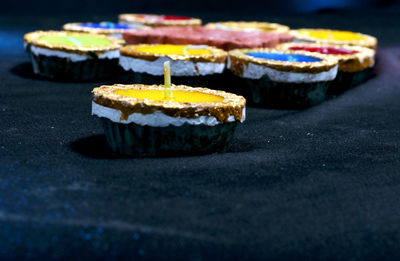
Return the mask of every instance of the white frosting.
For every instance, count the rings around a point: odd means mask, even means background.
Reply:
[[[116,33],[112,34],[109,34],[106,36],[111,37],[112,37],[120,39],[123,39],[122,33]]]
[[[248,65],[243,67],[243,73],[241,77],[253,79],[261,79],[266,74],[271,80],[276,82],[295,83],[306,83],[324,81],[331,81],[335,79],[337,74],[338,69],[338,65],[337,65],[330,69],[330,70],[318,73],[301,73],[282,71],[270,68],[266,66],[255,64],[250,62]],[[231,65],[230,60],[228,58],[228,66],[230,69]]]
[[[225,67],[225,63],[200,62],[196,62],[179,60],[173,60],[167,57],[161,57],[153,61],[150,61],[121,55],[119,62],[125,71],[132,71],[140,73],[146,73],[159,76],[163,75],[163,65],[165,61],[170,61],[171,67],[171,76],[198,76],[214,74],[218,74],[222,73]]]
[[[195,118],[173,117],[167,115],[160,111],[156,111],[150,114],[146,114],[136,113],[130,114],[127,120],[120,119],[123,113],[119,110],[103,106],[96,103],[92,101],[92,114],[97,116],[107,118],[114,122],[126,124],[133,123],[144,126],[161,127],[165,127],[171,125],[176,126],[180,126],[186,123],[193,125],[201,125],[214,126],[222,123],[216,117],[212,116],[200,116]],[[234,115],[230,115],[228,118],[229,123],[235,121]],[[241,123],[245,120],[245,109],[243,107]]]
[[[33,54],[38,55],[50,56],[54,56],[62,58],[68,58],[73,62],[83,61],[88,59],[92,59],[93,58],[89,55],[83,54],[79,54],[62,51],[56,50],[52,50],[31,45],[30,50]],[[103,53],[97,54],[98,59],[111,59],[118,58],[119,56],[119,50],[110,50],[112,51],[107,51]]]
[[[122,25],[124,25],[132,27],[138,27],[145,26],[145,24],[143,23],[132,21],[123,20],[119,20],[119,24]]]

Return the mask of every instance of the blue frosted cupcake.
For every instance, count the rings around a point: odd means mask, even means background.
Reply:
[[[335,79],[338,69],[337,59],[332,58],[315,53],[310,53],[306,54],[300,51],[288,51],[263,48],[258,49],[237,49],[229,52],[228,57],[228,68],[232,74],[232,78],[231,85],[234,90],[244,96],[250,105],[264,107],[303,108],[315,105],[321,102],[325,99],[327,89],[331,81]]]
[[[366,47],[345,45],[335,45],[312,43],[285,43],[277,47],[278,49],[287,50],[295,50],[307,52],[318,53],[327,56],[332,56],[338,60],[338,75],[328,89],[328,93],[332,93],[335,94],[340,93],[367,80],[370,76],[375,64],[375,57],[376,53],[375,50]]]
[[[117,24],[112,22],[108,22],[92,23],[68,23],[63,26],[63,30],[69,31],[80,32],[84,32],[97,34],[101,34],[122,39],[122,35],[125,31],[132,30],[141,30],[149,27],[142,25],[127,25]]]

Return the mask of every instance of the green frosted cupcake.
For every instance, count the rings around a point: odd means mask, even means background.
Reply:
[[[38,31],[29,33],[24,36],[25,48],[29,54],[32,62],[34,73],[53,79],[73,81],[101,79],[114,76],[118,69],[119,50],[123,42],[118,39],[101,35],[60,31]]]

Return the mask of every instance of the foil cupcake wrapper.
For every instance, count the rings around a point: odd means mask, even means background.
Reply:
[[[267,108],[292,109],[304,109],[318,104],[324,101],[326,97],[327,90],[331,83],[330,81],[323,82],[303,83],[290,83],[276,82],[272,81],[266,76],[260,79],[248,79],[237,76],[230,72],[225,73],[229,79],[229,91],[239,94],[245,97],[248,105],[251,106]]]
[[[371,73],[373,69],[373,67],[371,68],[367,68],[361,71],[355,72],[350,72],[338,71],[338,72],[337,76],[329,87],[327,92],[329,93],[327,94],[339,94],[348,90],[352,87],[356,86],[366,81],[371,75]]]
[[[142,126],[134,123],[126,124],[116,123],[104,117],[100,118],[104,128],[106,138],[109,145],[112,150],[120,154],[142,157],[170,156],[177,155],[183,155],[204,154],[218,152],[223,152],[227,150],[232,140],[237,123],[236,122],[220,124],[213,126],[184,124],[178,127],[174,126],[160,127]]]
[[[37,55],[29,51],[29,47],[28,50],[32,64],[34,73],[45,77],[57,80],[74,81],[83,81],[105,79],[115,76],[120,69],[118,63],[118,58],[114,59],[97,59],[95,58],[82,61],[74,62],[67,58],[62,58],[54,56]]]
[[[173,84],[178,85],[183,85],[195,87],[203,87],[211,89],[220,90],[222,89],[222,85],[226,82],[223,74],[209,74],[211,75],[199,76],[171,76]],[[157,76],[146,73],[141,73],[130,71],[125,71],[124,73],[120,74],[118,78],[121,83],[133,83],[150,85],[157,84],[164,84],[164,76]]]

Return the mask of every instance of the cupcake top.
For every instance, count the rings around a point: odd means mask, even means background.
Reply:
[[[92,33],[109,35],[112,34],[122,34],[124,31],[129,30],[139,30],[148,28],[147,26],[141,25],[132,26],[126,25],[117,24],[112,22],[102,22],[98,23],[68,23],[63,26],[63,29],[67,31],[86,32]]]
[[[121,119],[127,120],[129,116],[134,113],[140,113],[144,115],[160,111],[165,114],[172,117],[195,118],[201,116],[214,116],[219,122],[243,121],[245,117],[244,113],[245,103],[245,99],[241,96],[229,93],[203,88],[194,88],[182,85],[172,85],[172,98],[166,98],[164,94],[164,85],[143,85],[141,84],[127,85],[116,84],[111,86],[107,85],[96,88],[92,91],[93,97],[93,102],[103,106],[119,110],[122,112]]]
[[[200,26],[202,22],[201,19],[182,16],[168,15],[143,14],[119,14],[119,23],[126,23],[133,24],[131,23],[143,24],[149,26],[155,27],[162,26]]]
[[[324,55],[335,57],[338,61],[339,65],[339,70],[343,71],[352,72],[359,71],[369,67],[372,67],[375,63],[375,50],[368,48],[359,46],[339,45],[335,45],[312,43],[286,43],[278,46],[277,49],[297,51],[303,51],[306,53],[318,53]]]
[[[204,45],[182,45],[160,44],[141,44],[139,45],[132,45],[124,46],[121,50],[121,55],[153,61],[161,57],[167,57],[173,60],[179,60],[199,62],[212,62],[225,63],[227,55],[226,52],[217,48]]]
[[[317,73],[330,70],[337,65],[337,60],[332,57],[327,57],[317,53],[310,53],[306,54],[301,51],[296,51],[280,50],[265,48],[259,48],[255,49],[238,49],[229,52],[230,67],[239,74],[243,64],[247,66],[250,63],[271,68],[276,70],[289,72],[304,73]]]
[[[25,43],[35,45],[35,46],[49,49],[77,53],[86,53],[90,52],[101,53],[108,51],[114,50],[118,50],[122,45],[123,41],[116,38],[108,37],[103,35],[84,33],[73,32],[59,31],[36,31],[24,35],[24,39]]]
[[[213,46],[225,50],[229,50],[241,48],[273,47],[280,43],[291,41],[293,37],[287,34],[267,32],[260,32],[234,31],[201,27],[187,27],[182,26],[178,27],[159,27],[146,30],[132,31],[128,31],[123,34],[124,40],[129,44],[151,43],[168,44],[182,44],[205,45]]]
[[[289,27],[287,26],[275,23],[260,22],[250,21],[252,22],[244,21],[228,21],[224,22],[209,23],[204,27],[212,28],[216,28],[225,30],[240,31],[249,31],[268,32],[285,33],[290,31]]]
[[[292,30],[290,33],[297,39],[306,41],[310,41],[318,43],[334,44],[339,45],[351,45],[367,47],[372,49],[376,49],[377,44],[377,40],[375,37],[368,35],[355,32],[324,29],[299,29],[297,30]]]

